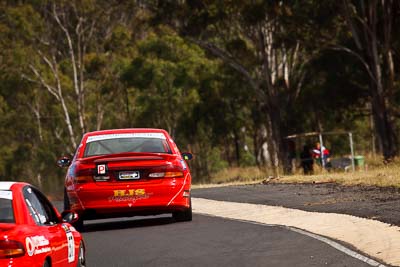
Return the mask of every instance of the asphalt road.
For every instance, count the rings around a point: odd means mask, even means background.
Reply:
[[[177,223],[168,215],[153,217],[143,217],[88,221],[85,222],[85,230],[83,234],[87,250],[87,266],[105,267],[146,266],[300,266],[371,266],[343,253],[324,243],[310,237],[294,232],[282,227],[275,226],[259,225],[213,217],[194,215],[192,222]],[[199,197],[205,197],[201,190],[195,190],[193,194]],[[60,203],[56,203],[56,207],[60,207]],[[204,190],[206,195],[211,192]]]
[[[175,223],[171,217],[145,218],[90,221],[85,224],[86,230],[83,235],[87,246],[87,256],[88,266],[187,266],[369,266],[362,262],[346,255],[323,243],[311,238],[280,227],[274,227],[227,220],[213,217],[195,215],[192,222]]]

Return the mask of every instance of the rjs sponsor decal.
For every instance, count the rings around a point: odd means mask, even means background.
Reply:
[[[114,201],[118,202],[125,201],[130,201],[134,202],[139,199],[145,199],[149,198],[151,194],[150,193],[146,193],[145,189],[126,189],[122,190],[114,190],[114,195],[108,199],[110,200],[108,201]]]

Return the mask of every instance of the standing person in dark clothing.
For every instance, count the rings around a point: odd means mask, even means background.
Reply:
[[[303,146],[303,150],[300,155],[301,163],[301,165],[303,169],[305,175],[312,175],[313,173],[313,163],[314,163],[312,151],[308,145]]]

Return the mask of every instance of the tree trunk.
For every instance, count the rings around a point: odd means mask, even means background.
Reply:
[[[239,135],[237,129],[234,129],[233,131],[235,147],[235,157],[238,168],[240,165],[240,140]]]
[[[375,128],[380,146],[382,149],[382,153],[384,157],[385,161],[389,161],[393,159],[397,155],[398,149],[397,136],[394,130],[393,124],[390,118],[389,112],[385,103],[385,98],[375,93],[372,98],[372,106],[374,122]],[[375,90],[372,91],[375,92]]]
[[[260,128],[257,129],[256,137],[257,141],[256,140],[255,146],[256,156],[258,164],[259,167],[263,166],[268,167],[272,167],[272,163],[271,158],[269,151],[268,140],[267,127],[263,124],[259,124]]]
[[[353,37],[357,50],[352,50],[348,48],[342,49],[357,57],[364,66],[369,76],[370,80],[369,85],[373,117],[376,135],[384,157],[386,162],[394,158],[398,152],[398,145],[397,136],[391,114],[392,105],[390,101],[393,97],[394,80],[395,73],[392,50],[393,25],[393,15],[398,8],[392,0],[384,1],[360,1],[362,2],[344,0],[345,16]],[[383,37],[380,36],[383,32]]]
[[[279,178],[279,174],[283,167],[287,159],[285,158],[286,152],[286,148],[283,142],[283,126],[284,122],[282,120],[281,114],[279,111],[280,107],[279,107],[277,102],[273,100],[269,102],[273,102],[269,111],[268,118],[269,116],[269,123],[271,135],[269,139],[269,145],[271,158],[274,169],[274,176]]]

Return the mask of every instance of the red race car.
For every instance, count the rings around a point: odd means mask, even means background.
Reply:
[[[78,213],[80,219],[75,225],[78,229],[82,229],[84,220],[141,215],[155,215],[171,212],[176,221],[192,221],[191,194],[191,176],[186,160],[193,158],[191,153],[180,153],[175,143],[165,130],[157,129],[117,129],[91,132],[84,135],[73,159],[65,157],[58,160],[58,166],[63,167],[69,166],[65,180],[64,208]]]
[[[68,211],[63,212],[61,216],[46,197],[37,189],[30,184],[18,182],[0,182],[0,266],[11,267],[24,267],[28,266],[32,267],[69,266],[85,266],[85,249],[81,234],[74,229],[70,224],[78,218],[76,213]]]

